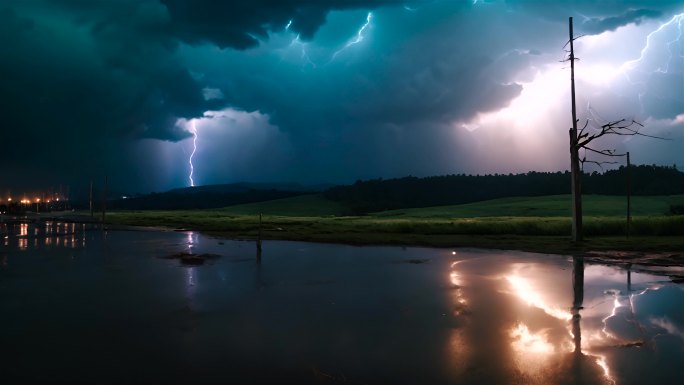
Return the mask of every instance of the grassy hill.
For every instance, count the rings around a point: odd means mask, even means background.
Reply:
[[[325,198],[320,194],[312,194],[310,195],[302,195],[293,197],[261,202],[231,206],[220,209],[217,211],[230,215],[259,215],[257,214],[284,216],[313,217],[332,216],[340,216],[344,215],[346,210],[344,206],[340,203],[329,200]]]
[[[366,217],[391,218],[467,218],[490,217],[571,217],[571,195],[552,195],[537,197],[510,197],[465,204],[455,205],[393,210],[371,213]],[[213,211],[231,215],[257,215],[261,213],[265,215],[304,217],[346,216],[349,211],[342,203],[332,201],[319,194],[311,194],[269,201],[231,206]],[[583,200],[583,211],[585,216],[604,217],[617,217],[626,216],[626,196],[584,195]],[[684,204],[684,195],[672,196],[640,196],[632,197],[632,216],[654,216],[667,214],[671,204]]]
[[[379,217],[438,218],[508,217],[571,217],[571,195],[552,195],[552,196],[503,198],[466,204],[410,209],[392,210],[372,214]],[[619,196],[585,195],[583,199],[583,212],[585,216],[605,217],[610,216],[626,216],[626,197]],[[632,211],[632,216],[642,216],[663,215],[668,213],[671,204],[680,204],[684,202],[684,195],[676,195],[674,196],[642,196],[632,197],[631,203]]]
[[[238,205],[217,209],[161,211],[118,211],[107,215],[108,222],[114,224],[167,227],[203,231],[229,237],[254,239],[259,231],[258,213],[264,214],[261,232],[264,239],[276,239],[364,244],[387,244],[449,246],[469,246],[563,253],[573,253],[589,250],[684,250],[684,215],[668,215],[669,205],[684,203],[684,195],[668,196],[642,196],[633,199],[633,218],[630,238],[626,238],[626,197],[612,196],[584,196],[584,230],[588,240],[581,245],[574,245],[569,240],[571,225],[569,195],[517,198],[505,198],[460,205],[386,211],[362,216],[344,216],[349,208],[326,199],[320,193],[256,203]]]

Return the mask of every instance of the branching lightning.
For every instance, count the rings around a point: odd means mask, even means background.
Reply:
[[[341,48],[335,52],[333,54],[330,60],[331,63],[340,53],[353,46],[362,42],[365,38],[364,32],[369,26],[372,20],[372,16],[373,16],[372,12],[368,12],[367,16],[366,21],[361,27],[358,31],[355,38],[354,38],[348,42]]]
[[[195,186],[193,178],[194,169],[193,162],[193,158],[196,152],[197,148],[197,137],[198,137],[197,133],[196,120],[192,120],[191,128],[190,130],[193,135],[193,148],[192,152],[189,157],[189,162],[190,172],[189,176],[190,186],[193,187]]]
[[[677,19],[677,24],[679,32],[678,36],[673,40],[667,43],[668,49],[670,56],[668,59],[666,68],[665,72],[669,72],[669,67],[670,63],[675,55],[672,50],[672,46],[677,42],[679,42],[681,47],[682,42],[681,40],[684,35],[684,31],[683,27],[684,21],[684,12],[675,16],[673,20]],[[677,56],[682,59],[684,59],[684,49],[680,48],[680,52]]]
[[[668,28],[676,24],[679,31],[678,36],[674,39],[665,43],[669,56],[664,65],[660,65],[652,72],[669,73],[669,65],[674,55],[672,50],[672,46],[681,39],[684,33],[683,29],[684,23],[684,13],[679,13],[681,14],[674,15],[668,22],[661,24],[658,28],[647,35],[646,43],[642,50],[641,50],[639,58],[627,62],[623,64],[623,68],[629,70],[634,70],[638,63],[642,63],[646,57],[647,54],[652,48],[656,44],[653,39]],[[635,83],[629,76],[628,71],[624,71],[628,81],[633,84]],[[681,53],[677,56],[684,57]]]
[[[315,68],[317,67],[316,63],[313,62],[308,54],[307,49],[307,44],[301,41],[300,39],[300,35],[298,34],[292,41],[290,44],[290,48],[296,45],[301,47],[301,58],[308,64]]]
[[[603,318],[602,321],[603,326],[601,332],[610,339],[620,341],[620,337],[608,331],[608,320],[616,316],[618,308],[629,306],[628,309],[629,315],[628,322],[633,325],[640,331],[643,336],[646,333],[645,328],[638,320],[635,314],[634,305],[634,298],[643,295],[649,291],[658,290],[659,286],[648,288],[646,288],[639,292],[630,294],[625,298],[623,298],[624,302],[621,302],[619,296],[619,292],[613,293],[613,307],[610,314]]]
[[[301,58],[305,63],[305,65],[309,65],[315,68],[325,66],[335,60],[339,54],[353,46],[362,42],[366,37],[366,31],[369,27],[371,23],[373,15],[372,12],[368,12],[365,23],[359,29],[354,37],[350,40],[341,48],[334,52],[328,61],[320,66],[312,60],[308,53],[307,48],[308,44],[300,40],[300,35],[298,34],[293,38],[289,46],[290,47],[299,47],[301,50]],[[285,25],[285,30],[289,31],[292,24],[292,19]]]
[[[646,42],[640,53],[638,58],[624,63],[620,68],[620,71],[628,82],[633,85],[639,85],[646,86],[648,78],[647,75],[651,73],[657,73],[666,74],[670,73],[670,64],[675,56],[673,51],[673,47],[677,42],[682,43],[682,38],[684,35],[684,12],[675,15],[668,21],[662,24],[656,29],[647,35]],[[667,57],[665,61],[657,64],[648,66],[647,61],[647,55],[655,49],[658,44],[657,38],[661,35],[668,32],[671,28],[678,28],[679,32],[674,39],[663,42],[663,48],[667,53]],[[638,99],[642,111],[644,110],[643,97],[646,91],[643,88],[638,91]],[[684,54],[681,52],[676,55],[681,59],[684,59]],[[635,80],[632,73],[633,71],[637,71],[637,80]],[[637,66],[642,67],[637,70]],[[645,69],[643,65],[647,65]]]

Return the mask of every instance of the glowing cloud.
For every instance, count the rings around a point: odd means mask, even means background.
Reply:
[[[518,351],[526,353],[546,354],[555,353],[555,348],[548,340],[545,330],[535,333],[530,332],[529,328],[523,323],[519,322],[509,333],[513,341],[512,346]]]

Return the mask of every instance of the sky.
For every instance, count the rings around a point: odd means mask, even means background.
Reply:
[[[233,0],[1,0],[0,7],[0,91],[2,114],[0,130],[0,191],[67,185],[77,187],[108,177],[111,187],[131,193],[157,191],[186,186],[241,182],[351,183],[359,179],[456,174],[506,173],[569,170],[568,130],[570,126],[570,69],[567,61],[568,17],[574,18],[575,41],[578,119],[593,129],[607,122],[624,118],[643,123],[642,132],[668,140],[639,137],[603,137],[596,147],[630,152],[634,164],[684,165],[684,1],[632,0],[573,1],[509,0]]]

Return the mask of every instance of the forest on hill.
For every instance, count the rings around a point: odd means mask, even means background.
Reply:
[[[345,208],[343,212],[355,215],[394,209],[416,208],[467,203],[506,197],[528,197],[565,194],[570,194],[570,172],[535,172],[518,174],[468,175],[449,175],[418,178],[411,176],[394,179],[378,179],[358,181],[350,185],[310,187],[292,184],[234,184],[177,189],[166,192],[140,195],[123,199],[109,199],[107,205],[108,209],[205,209],[268,201],[321,192],[325,198]],[[684,173],[677,170],[675,166],[670,167],[643,165],[629,168],[632,195],[665,195],[684,194]],[[584,194],[625,195],[627,191],[628,173],[625,167],[600,173],[583,174],[582,187]],[[88,208],[88,200],[73,203],[76,208]],[[95,201],[96,210],[100,209],[101,202]]]
[[[466,175],[465,174],[427,177],[421,178],[411,176],[397,179],[376,179],[357,182],[351,185],[332,187],[323,194],[326,198],[343,204],[357,214],[404,208],[437,206],[467,203],[504,197],[570,194],[570,172],[531,172],[520,174]],[[628,168],[622,167],[602,173],[596,172],[582,174],[582,189],[584,194],[626,195],[629,179],[632,195],[671,195],[684,193],[684,172],[680,172],[676,166],[639,165]]]

